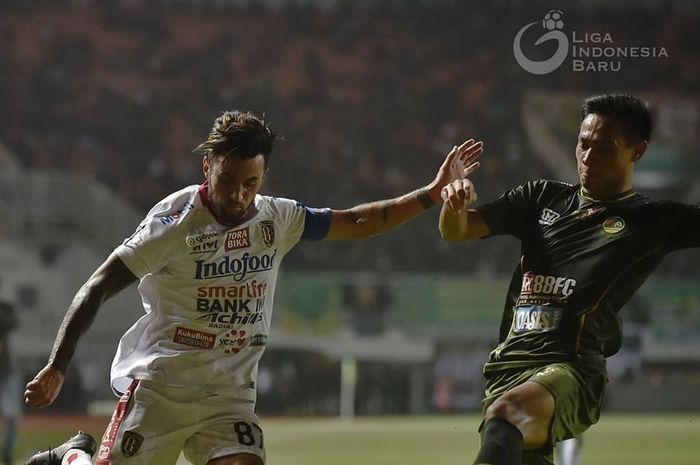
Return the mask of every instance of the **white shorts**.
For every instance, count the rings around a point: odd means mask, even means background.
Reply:
[[[254,412],[254,402],[234,399],[215,394],[161,385],[145,380],[135,380],[119,401],[98,451],[96,465],[174,465],[181,451],[193,465],[204,465],[214,458],[241,453],[247,453],[259,456],[264,464],[265,456],[262,430],[258,425],[258,418]]]

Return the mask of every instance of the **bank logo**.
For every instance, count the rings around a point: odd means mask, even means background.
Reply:
[[[625,227],[625,222],[623,218],[614,216],[605,220],[603,224],[603,229],[606,233],[611,234],[616,234],[622,231]]]
[[[534,45],[537,46],[545,42],[552,41],[557,41],[557,48],[554,54],[550,57],[544,60],[539,61],[529,59],[524,53],[522,49],[521,43],[523,36],[527,30],[539,23],[537,22],[532,22],[522,27],[516,34],[513,44],[513,52],[516,60],[523,69],[533,74],[540,75],[548,74],[556,70],[563,64],[567,57],[569,48],[569,39],[562,31],[564,24],[562,10],[550,10],[545,15],[540,24],[545,31],[536,41]]]

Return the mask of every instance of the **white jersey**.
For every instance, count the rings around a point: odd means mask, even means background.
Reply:
[[[111,369],[112,388],[117,392],[124,392],[131,378],[146,379],[165,385],[201,390],[247,400],[255,400],[257,367],[266,345],[271,321],[275,285],[281,260],[303,235],[308,209],[293,200],[257,195],[254,202],[258,214],[236,227],[227,227],[217,222],[207,207],[206,185],[190,186],[170,195],[155,206],[136,230],[115,252],[133,274],[140,278],[139,290],[146,313],[121,338]]]

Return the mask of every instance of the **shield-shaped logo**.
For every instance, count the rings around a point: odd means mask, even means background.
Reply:
[[[121,450],[125,457],[130,457],[136,454],[140,448],[143,442],[143,436],[133,431],[124,431],[123,438],[121,444]]]
[[[274,243],[275,235],[274,225],[272,221],[261,221],[259,224],[261,235],[264,242],[267,247],[271,247]]]
[[[561,216],[557,212],[547,208],[544,208],[541,212],[540,218],[539,220],[539,224],[548,226],[553,224]]]

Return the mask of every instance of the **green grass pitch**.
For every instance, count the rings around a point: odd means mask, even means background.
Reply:
[[[361,462],[376,465],[423,465],[427,463],[456,464],[472,463],[478,446],[477,426],[480,419],[476,416],[430,416],[422,417],[407,416],[403,417],[361,417],[349,422],[331,418],[261,418],[261,425],[265,431],[265,440],[269,465],[356,465]],[[601,422],[586,433],[582,465],[698,465],[700,461],[700,413],[680,415],[603,415]],[[53,418],[47,423],[34,418],[27,421],[23,427],[17,452],[18,465],[31,451],[59,444],[80,427],[99,437],[108,419]],[[182,459],[177,465],[186,465]]]

